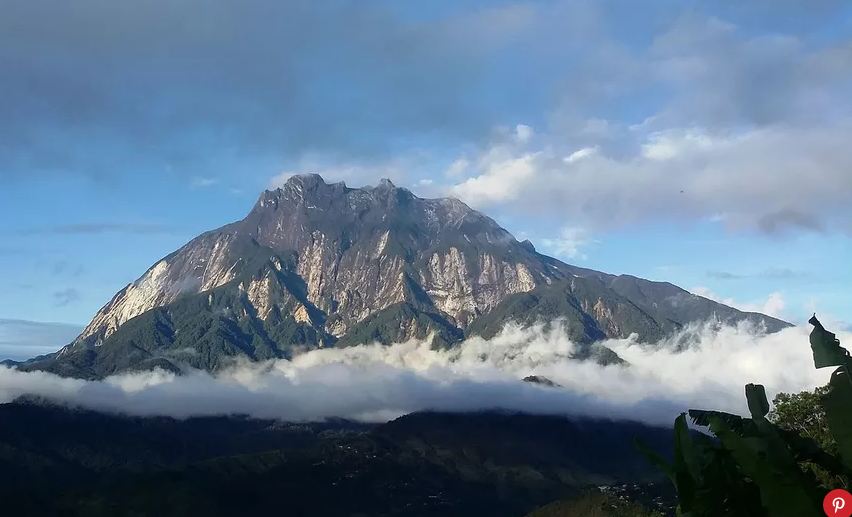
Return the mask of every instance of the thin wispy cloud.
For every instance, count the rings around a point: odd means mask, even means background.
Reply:
[[[0,359],[24,360],[35,356],[54,352],[62,346],[71,342],[82,330],[82,326],[62,323],[38,322],[15,319],[0,319]]]
[[[79,291],[74,288],[66,288],[53,293],[53,297],[56,307],[63,307],[71,304],[79,300],[81,296]]]
[[[168,225],[151,223],[117,223],[97,222],[95,223],[72,223],[32,229],[24,233],[45,234],[70,235],[96,235],[110,233],[120,233],[145,235],[154,234],[164,234],[173,232],[174,228]]]
[[[810,275],[803,271],[799,271],[787,268],[770,268],[756,273],[744,273],[716,270],[711,270],[706,273],[708,277],[721,280],[737,280],[754,278],[773,279],[779,280],[802,279],[808,278]]]
[[[60,277],[69,277],[73,278],[78,277],[85,272],[85,268],[83,265],[62,259],[54,262],[50,266],[50,270],[53,275]]]
[[[211,177],[195,177],[191,180],[190,184],[192,188],[207,188],[212,187],[219,184],[219,179]]]
[[[561,231],[559,236],[554,238],[545,238],[541,240],[544,249],[558,257],[570,259],[579,259],[584,260],[587,258],[586,249],[600,242],[590,236],[588,231],[583,228],[571,227],[565,227]]]

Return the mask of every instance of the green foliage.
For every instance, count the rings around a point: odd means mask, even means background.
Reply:
[[[836,458],[838,451],[837,444],[829,429],[828,422],[825,410],[820,399],[829,392],[830,386],[817,387],[814,391],[805,391],[795,394],[780,393],[773,399],[773,408],[767,418],[789,436],[800,436],[804,441],[811,440],[816,446],[815,450],[825,452],[824,462],[832,458],[839,463]],[[806,461],[801,465],[804,469],[812,472],[823,489],[828,490],[839,487],[850,488],[849,478],[842,474],[837,475],[833,474],[815,462]],[[842,467],[836,467],[833,471],[842,471]]]
[[[773,407],[767,418],[781,429],[794,432],[803,437],[813,439],[822,449],[836,454],[837,446],[829,430],[825,411],[820,402],[820,398],[827,393],[829,388],[826,386],[817,388],[813,391],[804,391],[797,394],[778,393],[773,400]]]
[[[814,327],[810,337],[815,367],[838,366],[827,387],[795,395],[779,394],[775,400],[775,408],[771,413],[763,385],[747,384],[745,391],[751,419],[716,411],[690,410],[689,414],[696,425],[709,428],[716,440],[705,435],[690,432],[683,414],[675,422],[675,451],[672,465],[641,447],[649,459],[667,473],[675,486],[679,497],[678,515],[693,517],[727,515],[796,517],[821,514],[821,499],[829,489],[847,486],[852,467],[852,381],[849,376],[850,357],[834,334],[825,330],[815,317],[809,320]]]
[[[369,316],[357,325],[335,344],[339,347],[373,343],[377,342],[387,344],[404,341],[413,337],[423,339],[432,333],[433,337],[433,345],[437,347],[446,347],[462,339],[462,332],[438,312],[422,310],[409,303],[401,302],[390,306]]]

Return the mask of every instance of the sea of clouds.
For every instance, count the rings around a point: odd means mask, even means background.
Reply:
[[[749,382],[765,384],[769,398],[779,391],[796,392],[826,384],[832,369],[814,370],[808,339],[809,327],[793,327],[770,335],[750,326],[695,325],[657,344],[642,344],[631,338],[603,341],[629,364],[604,366],[570,358],[578,346],[568,340],[560,322],[523,329],[512,325],[490,340],[471,338],[450,350],[433,350],[425,341],[314,350],[291,359],[239,364],[214,375],[196,370],[184,375],[156,371],[116,375],[97,382],[66,378],[43,372],[23,372],[0,366],[0,404],[24,395],[33,395],[69,405],[125,414],[183,417],[228,414],[301,421],[339,417],[381,422],[418,410],[465,411],[491,409],[635,420],[668,426],[677,414],[691,407],[747,413],[742,387]],[[520,381],[528,375],[542,375],[561,386],[552,387]],[[852,335],[839,335],[841,341],[852,342]]]

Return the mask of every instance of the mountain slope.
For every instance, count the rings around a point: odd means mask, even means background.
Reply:
[[[158,366],[176,371],[188,366],[216,371],[240,355],[251,360],[287,357],[312,348],[375,342],[387,343],[434,336],[434,345],[450,346],[467,335],[493,336],[508,322],[531,323],[562,318],[575,342],[588,344],[601,339],[635,335],[651,343],[693,321],[717,318],[726,322],[749,320],[774,332],[787,324],[767,316],[745,313],[689,293],[673,285],[575,267],[540,254],[528,241],[520,242],[492,220],[455,199],[422,199],[384,179],[377,187],[353,189],[342,183],[327,184],[319,175],[293,176],[282,188],[264,192],[245,219],[203,234],[156,263],[140,278],[117,293],[97,314],[76,340],[58,352],[23,365],[22,369],[41,369],[74,376],[95,378],[126,370]]]

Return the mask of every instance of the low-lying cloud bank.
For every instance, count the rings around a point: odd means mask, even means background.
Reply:
[[[246,414],[257,417],[293,420],[312,420],[339,417],[381,422],[417,410],[465,411],[497,408],[537,413],[574,415],[635,420],[668,425],[677,413],[691,407],[746,412],[742,386],[748,382],[764,383],[769,394],[809,389],[827,382],[831,369],[814,370],[808,340],[809,327],[794,327],[769,336],[745,325],[734,327],[696,326],[656,345],[642,345],[631,339],[611,340],[604,342],[631,365],[604,365],[570,359],[575,348],[558,324],[551,329],[541,325],[525,329],[510,326],[493,339],[470,338],[452,350],[431,350],[427,343],[414,341],[390,346],[372,345],[313,351],[288,360],[241,364],[214,376],[201,371],[179,376],[161,371],[117,375],[98,382],[64,378],[42,372],[25,373],[0,366],[0,404],[27,394],[85,408],[138,415],[167,415],[177,417],[225,414]],[[557,389],[519,381],[527,375],[542,375],[563,386]],[[852,335],[840,335],[841,340],[852,343]],[[678,349],[677,343],[691,342],[687,349]]]

